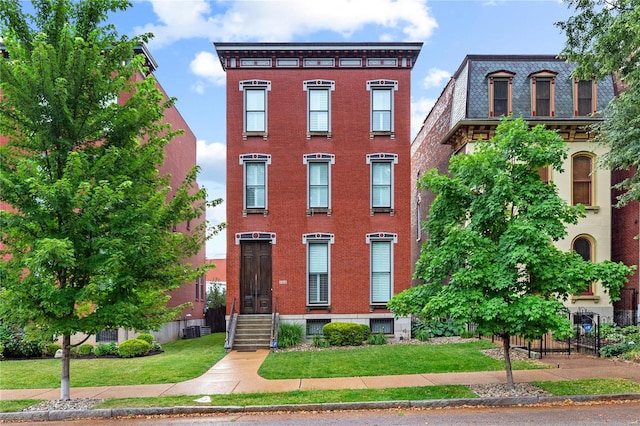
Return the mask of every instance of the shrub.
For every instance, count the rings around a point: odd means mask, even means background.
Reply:
[[[4,344],[0,343],[0,359],[3,359],[4,357]]]
[[[3,346],[2,355],[7,358],[24,358],[41,357],[44,351],[44,343],[36,340],[29,340],[25,339],[24,330],[18,327],[2,324],[0,327],[0,342]]]
[[[110,342],[108,343],[98,343],[96,347],[94,347],[93,352],[96,356],[101,357],[111,355],[119,355],[118,348],[115,342]]]
[[[387,338],[384,334],[378,333],[380,334],[371,334],[367,339],[367,343],[371,345],[383,345],[387,344]]]
[[[464,330],[460,332],[460,337],[465,338],[470,338],[474,337],[474,331],[470,330]]]
[[[314,335],[312,339],[312,342],[313,346],[323,348],[327,348],[330,346],[329,342],[325,339],[323,335]]]
[[[143,340],[137,339],[131,339],[124,342],[120,345],[118,349],[118,353],[121,357],[125,358],[129,358],[144,355],[148,353],[151,347],[149,343]]]
[[[412,323],[412,336],[423,341],[433,337],[443,337],[459,336],[465,327],[459,322],[444,318],[435,318],[426,320],[420,319]]]
[[[371,335],[372,332],[370,327],[368,325],[364,324],[360,324],[360,325],[362,329],[362,333],[363,341],[368,340],[368,339]]]
[[[626,352],[622,354],[622,358],[626,360],[636,362],[640,362],[640,348],[636,348],[628,352]]]
[[[601,348],[600,351],[601,356],[609,358],[616,357],[621,355],[626,352],[633,350],[635,345],[627,343],[620,343],[618,344],[608,345]]]
[[[54,343],[46,345],[45,350],[45,354],[48,356],[55,356],[56,352],[61,349],[62,349],[62,346],[58,344]]]
[[[161,344],[157,342],[153,342],[150,350],[156,352],[163,352],[163,350]]]
[[[143,340],[147,342],[151,345],[152,345],[155,339],[154,338],[150,333],[143,333],[136,337],[138,339]]]
[[[323,326],[323,334],[325,339],[333,346],[355,346],[362,345],[364,338],[364,329],[360,324],[344,322],[332,322]]]
[[[296,346],[300,344],[302,340],[304,333],[304,327],[300,324],[294,324],[284,323],[279,326],[278,343],[278,347],[283,348],[288,348]]]
[[[79,346],[77,351],[78,355],[83,356],[87,356],[92,354],[94,349],[93,345],[85,343]]]

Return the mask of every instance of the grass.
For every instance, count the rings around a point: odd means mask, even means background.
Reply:
[[[22,400],[0,400],[0,413],[11,412],[17,412],[22,411],[22,409],[27,407],[45,401],[40,399],[36,400],[28,399]]]
[[[267,379],[322,378],[437,373],[451,372],[496,371],[504,369],[504,362],[489,357],[478,351],[495,347],[491,342],[478,340],[473,342],[437,345],[402,345],[370,346],[346,350],[336,350],[271,353],[259,369],[258,374]],[[536,369],[549,367],[534,361],[514,361],[513,369]]]
[[[460,385],[433,386],[377,389],[301,390],[272,393],[242,393],[226,395],[210,395],[211,403],[197,403],[193,401],[203,395],[109,399],[93,408],[132,408],[187,406],[241,406],[307,404],[344,402],[351,402],[452,399],[465,398],[477,398],[478,396],[467,387]],[[552,382],[531,382],[555,396],[640,393],[640,384],[629,380],[605,378]],[[15,401],[0,401],[0,412],[15,412],[42,400],[17,400]]]
[[[225,333],[216,333],[196,339],[187,339],[163,344],[164,353],[152,356],[126,359],[116,358],[72,359],[70,367],[70,383],[72,387],[114,386],[121,385],[175,383],[197,377],[205,372],[214,364],[225,356],[224,345]],[[0,365],[0,389],[23,389],[56,388],[60,386],[61,363],[59,359],[3,361]]]
[[[554,395],[560,396],[569,395],[591,395],[614,394],[640,393],[640,383],[624,379],[608,378],[604,379],[585,379],[569,381],[560,381],[532,382],[532,384]]]
[[[432,386],[401,388],[369,389],[306,390],[272,393],[242,393],[226,395],[210,395],[212,401],[206,404],[193,402],[201,396],[187,396],[113,399],[107,400],[94,408],[101,408],[158,407],[171,406],[240,406],[271,405],[308,404],[346,402],[388,401],[403,400],[421,400],[467,398],[477,398],[478,396],[464,385],[443,385],[441,386]]]

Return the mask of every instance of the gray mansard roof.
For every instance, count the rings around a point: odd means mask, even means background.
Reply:
[[[455,83],[452,114],[452,128],[461,120],[488,119],[489,103],[487,75],[499,71],[507,71],[514,74],[512,90],[513,115],[531,119],[531,74],[543,71],[551,71],[557,74],[555,78],[555,118],[545,117],[545,121],[553,120],[574,119],[572,72],[575,66],[552,55],[468,55],[453,76]],[[614,87],[612,78],[605,78],[597,83],[597,110],[601,111],[614,96]]]

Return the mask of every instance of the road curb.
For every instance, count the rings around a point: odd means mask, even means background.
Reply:
[[[63,410],[18,412],[0,413],[0,422],[17,421],[53,421],[96,418],[101,419],[111,419],[140,416],[166,416],[192,414],[226,414],[289,411],[333,411],[401,408],[435,408],[473,406],[508,407],[552,403],[574,403],[624,401],[633,401],[640,400],[640,393],[625,394],[552,396],[474,398],[407,401],[409,400],[370,402],[326,403],[310,404],[282,405],[258,406],[189,406],[103,409],[87,410]]]

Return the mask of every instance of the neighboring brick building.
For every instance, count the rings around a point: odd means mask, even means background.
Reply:
[[[317,334],[325,322],[348,321],[371,325],[374,331],[408,335],[410,327],[407,319],[395,320],[385,304],[391,296],[409,287],[411,279],[410,248],[410,150],[410,75],[423,43],[214,43],[227,77],[227,279],[228,315],[234,302],[240,315],[278,312],[282,321],[304,323],[308,335]]]
[[[183,133],[175,137],[165,148],[165,160],[163,166],[158,170],[163,174],[171,174],[170,183],[173,189],[179,186],[191,168],[196,165],[196,138],[186,122],[174,105],[165,111],[163,122],[170,123],[173,130],[184,129]],[[206,286],[205,277],[203,276],[192,283],[186,283],[181,287],[170,292],[171,298],[167,305],[172,306],[178,306],[185,303],[191,303],[191,306],[185,309],[177,320],[164,326],[158,333],[154,333],[160,343],[177,339],[183,335],[181,329],[186,325],[204,325],[204,310],[206,303]],[[121,342],[134,336],[133,332],[121,329],[100,333],[86,342],[93,343],[99,341],[114,341]],[[144,55],[147,61],[147,65],[151,74],[156,70],[157,64],[144,44],[136,48],[135,53]],[[198,254],[184,261],[197,267],[205,263],[205,247],[203,246]],[[197,220],[177,226],[175,231],[182,232],[188,232],[204,221],[204,217]],[[3,57],[9,58],[4,46],[0,45]],[[0,135],[0,144],[5,144],[7,140],[6,136]],[[139,74],[133,77],[137,80],[145,79],[146,75]],[[157,88],[169,99],[161,85],[157,82]],[[0,209],[7,209],[11,207],[4,203],[0,203]],[[121,103],[126,102],[126,94],[117,100]],[[73,337],[74,341],[80,340],[84,336],[77,335]],[[175,189],[167,195],[174,196]]]
[[[556,244],[562,250],[573,249],[590,260],[601,261],[606,259],[623,260],[629,264],[638,264],[638,243],[631,240],[638,232],[637,202],[628,208],[629,214],[612,210],[611,195],[611,172],[596,168],[597,157],[602,154],[603,148],[595,145],[587,126],[603,119],[594,113],[602,110],[614,96],[613,78],[607,78],[600,81],[580,81],[570,78],[575,66],[550,55],[468,55],[454,74],[430,113],[412,144],[412,224],[416,234],[412,249],[412,265],[418,259],[421,246],[428,236],[418,233],[418,223],[426,218],[433,195],[416,188],[417,179],[427,170],[437,167],[442,173],[447,169],[449,156],[469,152],[477,140],[491,138],[502,116],[511,114],[525,118],[533,125],[540,123],[557,130],[568,143],[568,157],[564,165],[564,173],[548,172],[544,178],[552,180],[558,187],[560,196],[572,204],[581,203],[586,206],[586,216],[576,225],[568,225],[568,236]],[[566,306],[572,311],[583,309],[611,318],[613,314],[612,302],[599,284],[586,293],[572,296]],[[629,288],[638,288],[637,275],[629,284]],[[611,224],[614,213],[616,218],[626,217]],[[629,248],[629,242],[636,246]]]

